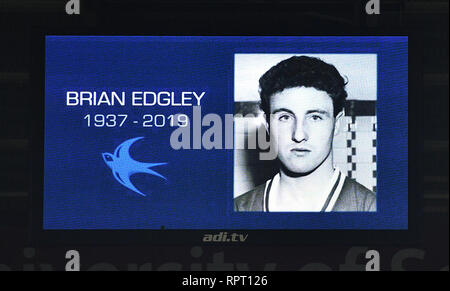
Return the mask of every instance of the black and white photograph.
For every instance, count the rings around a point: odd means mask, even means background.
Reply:
[[[266,212],[377,212],[376,188],[377,184],[377,132],[376,102],[377,98],[377,54],[294,54],[235,54],[234,96],[235,100],[234,201],[234,210],[240,212],[255,211]],[[260,143],[262,133],[270,142],[269,149]],[[267,158],[267,153],[275,152],[272,158]]]

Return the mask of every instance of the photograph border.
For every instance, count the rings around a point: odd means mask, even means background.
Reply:
[[[233,95],[234,99],[234,103],[236,103],[236,83],[235,85],[236,77],[236,55],[286,55],[286,57],[291,56],[300,56],[307,55],[305,56],[318,55],[371,55],[375,56],[375,77],[376,81],[375,88],[376,93],[375,106],[377,108],[378,100],[378,84],[379,80],[378,75],[378,53],[311,53],[307,52],[297,53],[274,53],[270,52],[266,53],[248,53],[234,52],[234,93]],[[235,167],[236,167],[234,158],[233,163],[233,197],[236,198],[246,193],[245,192],[240,194],[236,196],[235,189]],[[361,101],[355,99],[348,99],[348,96],[344,104],[344,110],[348,102],[355,101]],[[375,113],[374,117],[377,118],[377,109],[375,108]],[[374,131],[376,135],[375,140],[377,140],[378,136],[378,132]],[[234,142],[236,139],[236,132],[234,129]],[[351,117],[345,113],[343,117]],[[344,78],[348,77],[339,72]],[[339,169],[344,173],[347,172],[342,169]],[[376,177],[374,177],[377,181],[378,177],[378,172]],[[334,66],[334,64],[330,62],[328,63]],[[234,148],[234,156],[235,154],[236,148]],[[377,165],[378,163],[378,159],[375,163]],[[378,149],[376,154],[378,157]],[[301,211],[305,213],[309,211]],[[272,65],[275,66],[276,62]],[[358,182],[355,178],[354,181]],[[254,103],[252,101],[248,103]],[[325,60],[318,58],[323,61]],[[368,189],[372,191],[372,189]],[[236,112],[233,113],[236,114]],[[343,128],[340,129],[343,130]],[[366,100],[361,100],[362,101]]]

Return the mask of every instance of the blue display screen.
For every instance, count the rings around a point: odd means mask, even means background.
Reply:
[[[408,229],[408,37],[246,37],[46,36],[45,73],[44,201],[43,226],[48,230],[89,229],[107,230],[118,229]],[[237,187],[248,188],[244,178],[238,177],[233,120],[225,117],[257,104],[257,84],[250,84],[248,90],[255,88],[255,94],[240,95],[244,87],[236,77],[254,73],[253,67],[236,72],[238,56],[264,55],[269,58],[284,54],[289,55],[336,55],[336,63],[343,62],[338,56],[366,55],[373,56],[375,69],[373,84],[365,84],[363,79],[353,90],[352,100],[373,104],[376,118],[376,151],[369,156],[376,155],[376,168],[369,171],[375,173],[377,210],[373,212],[236,212],[233,201]],[[349,70],[368,71],[354,63]],[[368,99],[360,100],[361,92],[370,92]],[[367,166],[361,161],[361,172]]]

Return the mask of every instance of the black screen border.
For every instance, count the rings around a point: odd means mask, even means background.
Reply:
[[[248,36],[408,36],[408,137],[408,158],[409,162],[408,177],[408,230],[249,230],[239,229],[165,230],[43,230],[43,173],[44,133],[45,61],[45,35],[74,35],[78,36],[89,35],[120,35],[129,36],[133,35],[200,36],[237,36],[236,32],[222,28],[220,32],[200,31],[194,32],[178,27],[155,33],[154,29],[137,29],[124,27],[120,28],[114,27],[100,28],[73,26],[55,29],[47,27],[35,27],[32,32],[32,71],[31,80],[33,89],[29,99],[32,106],[31,141],[32,164],[31,169],[31,201],[32,207],[30,240],[37,245],[133,245],[189,245],[193,244],[202,245],[314,245],[398,244],[417,242],[420,236],[419,232],[421,196],[423,192],[422,155],[423,151],[422,122],[423,115],[419,110],[424,107],[420,98],[423,91],[423,75],[422,60],[423,48],[419,37],[414,33],[402,31],[393,32],[387,29],[347,29],[345,32],[330,28],[327,32],[310,30],[306,33],[296,33],[295,29],[280,33],[261,32],[257,30],[242,31],[237,35]],[[244,242],[203,242],[203,237],[207,234],[217,234],[221,232],[248,234],[248,239]]]

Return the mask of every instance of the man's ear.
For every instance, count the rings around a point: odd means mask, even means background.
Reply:
[[[261,122],[265,129],[268,135],[269,133],[270,135],[270,127],[269,122],[265,113],[262,113],[259,117],[261,121]]]
[[[335,136],[339,134],[341,132],[344,118],[343,118],[345,114],[344,115],[344,110],[340,111],[335,118],[335,123],[334,134]]]
[[[263,124],[265,128],[268,135],[270,135],[270,125],[266,118],[264,118]]]

